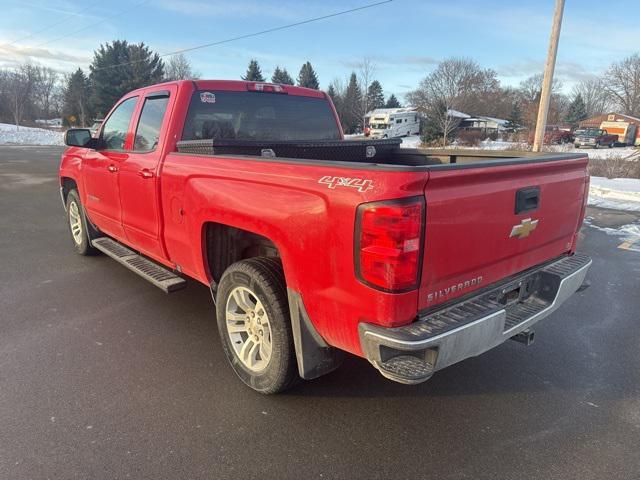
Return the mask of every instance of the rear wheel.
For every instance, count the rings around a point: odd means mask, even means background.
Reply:
[[[96,237],[96,231],[87,220],[78,194],[77,190],[73,189],[67,195],[66,205],[67,221],[75,250],[81,255],[91,255],[98,252],[91,244],[91,239]]]
[[[261,393],[269,394],[281,392],[291,387],[298,378],[297,369],[284,275],[280,261],[274,258],[258,257],[234,263],[224,273],[219,283],[216,298],[216,305],[218,329],[226,356],[235,372],[246,385]]]

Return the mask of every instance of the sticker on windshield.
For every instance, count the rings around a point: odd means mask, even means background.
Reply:
[[[211,92],[201,92],[200,95],[200,101],[203,103],[215,103],[216,101],[215,94]]]

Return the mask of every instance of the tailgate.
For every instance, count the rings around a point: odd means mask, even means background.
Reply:
[[[422,277],[419,296],[419,309],[423,310],[463,295],[545,262],[570,251],[581,218],[588,179],[586,168],[588,159],[584,157],[564,160],[514,163],[505,165],[477,166],[462,164],[445,169],[432,169],[425,188],[426,208],[426,225]],[[516,213],[516,198],[524,211]]]

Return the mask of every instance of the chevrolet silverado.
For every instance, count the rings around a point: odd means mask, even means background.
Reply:
[[[387,378],[407,384],[423,382],[444,367],[482,353],[512,338],[528,344],[533,340],[532,326],[555,310],[583,285],[591,259],[575,251],[589,188],[586,154],[534,154],[530,152],[449,151],[399,148],[399,140],[346,141],[330,98],[324,92],[292,86],[257,82],[197,80],[164,83],[129,92],[115,105],[93,137],[88,129],[68,129],[59,172],[60,190],[73,246],[81,256],[103,252],[168,293],[184,287],[188,276],[211,289],[221,344],[231,366],[240,379],[258,392],[275,393],[292,386],[299,378],[312,379],[338,368],[345,352],[364,357]]]

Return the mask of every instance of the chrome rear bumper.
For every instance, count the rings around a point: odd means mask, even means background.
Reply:
[[[427,380],[436,371],[470,357],[476,356],[504,342],[549,315],[581,287],[592,261],[587,255],[575,254],[560,259],[511,278],[470,298],[422,316],[410,325],[394,328],[386,328],[366,323],[359,324],[359,334],[362,348],[368,360],[386,377],[402,383],[419,383]]]

